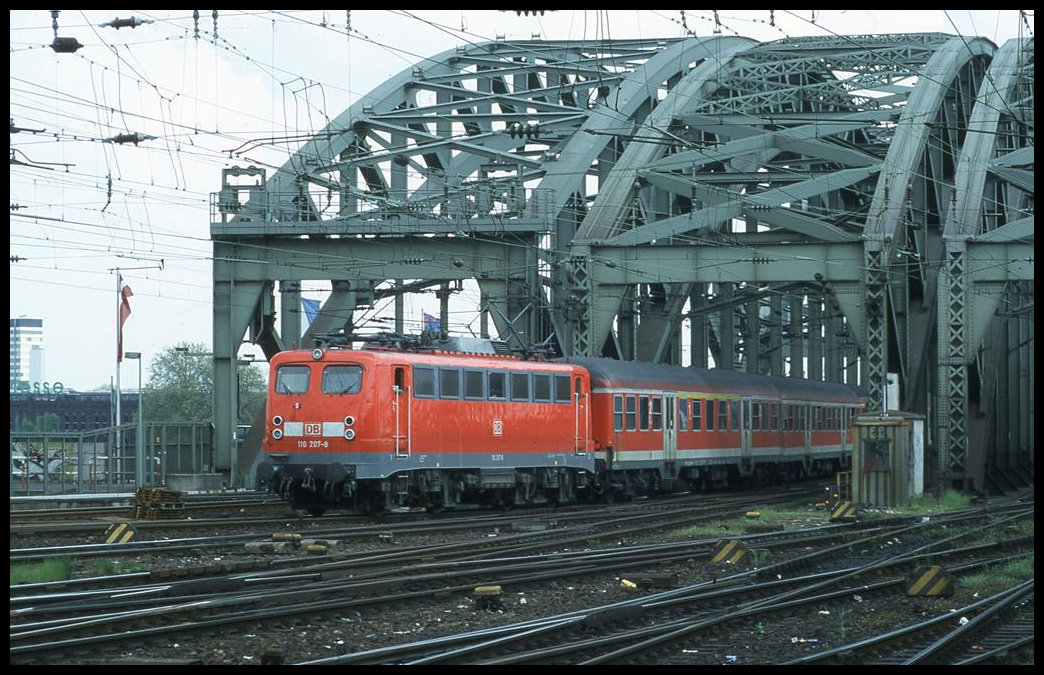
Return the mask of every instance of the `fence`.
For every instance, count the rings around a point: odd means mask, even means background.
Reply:
[[[136,490],[137,448],[138,428],[136,423],[85,432],[14,432],[10,434],[11,496],[88,493],[128,492]],[[146,423],[144,437],[145,485],[164,484],[168,474],[205,474],[213,471],[213,430],[210,424],[174,423]]]

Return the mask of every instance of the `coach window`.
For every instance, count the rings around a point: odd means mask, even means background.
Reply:
[[[751,402],[751,431],[761,431],[761,402]]]
[[[289,366],[279,366],[276,379],[275,388],[276,393],[281,394],[303,394],[308,391],[310,371],[310,367],[306,365],[301,365]]]
[[[678,399],[679,413],[679,422],[678,427],[679,431],[688,431],[689,401],[689,399],[682,399]]]
[[[506,373],[502,372],[490,372],[488,378],[488,397],[492,400],[507,400],[507,384]]]
[[[539,402],[551,402],[551,376],[547,374],[534,373],[532,376],[533,382],[533,400]]]
[[[778,404],[774,403],[769,404],[770,422],[770,430],[774,431],[778,430]]]
[[[511,400],[516,401],[530,401],[529,384],[529,373],[521,373],[511,372]]]
[[[708,399],[706,402],[706,431],[714,431],[715,407],[715,399]]]
[[[325,367],[323,371],[322,384],[322,393],[327,394],[355,394],[361,390],[362,367],[354,365],[335,365]]]
[[[693,431],[702,431],[702,399],[693,399],[691,402],[691,411],[692,423],[691,427]]]
[[[651,399],[652,417],[652,430],[656,431],[658,430],[662,430],[662,400],[659,396],[655,396]]]
[[[558,403],[571,403],[570,383],[568,375],[554,375],[554,400]],[[579,378],[578,380],[578,391],[579,389]]]
[[[739,430],[740,402],[735,400],[730,402],[731,420],[731,431]]]
[[[624,420],[623,399],[623,395],[619,394],[615,394],[613,398],[613,417],[614,431],[624,431]]]
[[[485,397],[484,387],[485,375],[484,371],[472,370],[464,370],[464,395],[466,399],[473,400],[483,400]]]
[[[725,400],[720,400],[718,404],[718,418],[717,427],[718,431],[724,431],[728,430],[728,415],[729,401]]]
[[[649,415],[650,409],[648,396],[639,396],[639,431],[649,431]]]
[[[635,431],[637,428],[637,423],[636,406],[637,408],[636,398],[633,394],[626,397],[626,431]]]
[[[426,367],[415,367],[413,374],[415,396],[419,398],[434,398],[436,395],[436,377],[434,368]]]

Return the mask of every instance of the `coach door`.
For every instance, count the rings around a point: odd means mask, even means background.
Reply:
[[[676,404],[676,396],[672,394],[665,394],[663,402],[664,416],[664,435],[663,440],[664,456],[665,462],[674,462],[677,455],[677,438],[675,416]]]
[[[411,415],[412,389],[409,376],[410,370],[406,365],[393,365],[394,377],[392,391],[392,402],[394,422],[393,432],[395,455],[399,457],[406,457],[410,456],[411,436]]]
[[[578,455],[585,455],[588,451],[588,442],[590,434],[588,409],[589,403],[589,394],[583,390],[583,379],[575,376],[574,381],[574,453]]]
[[[741,411],[740,426],[741,435],[740,440],[740,455],[742,459],[749,461],[751,457],[752,440],[751,431],[751,401],[748,397],[740,401],[742,407]]]

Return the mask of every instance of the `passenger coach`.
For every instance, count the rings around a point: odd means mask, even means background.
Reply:
[[[687,368],[594,358],[571,358],[564,361],[583,368],[590,373],[592,426],[597,460],[606,464],[617,491],[633,494],[669,489],[685,489],[790,479],[814,475],[828,475],[848,465],[852,441],[849,420],[865,406],[865,396],[857,386],[792,378],[752,375],[716,369]]]

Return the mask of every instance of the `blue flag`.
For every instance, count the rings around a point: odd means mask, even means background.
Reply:
[[[309,325],[315,318],[319,311],[319,301],[302,298],[301,299],[302,308],[306,315],[308,323]]]
[[[422,326],[424,331],[430,331],[439,332],[441,329],[441,321],[439,318],[422,311]]]

